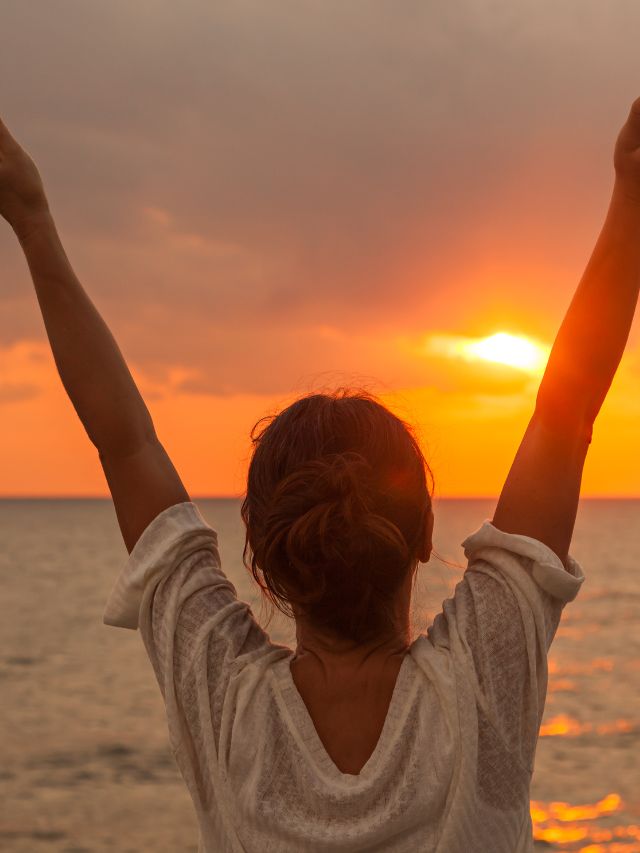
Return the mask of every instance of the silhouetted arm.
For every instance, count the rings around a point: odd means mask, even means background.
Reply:
[[[594,423],[621,359],[632,323],[640,285],[640,102],[640,98],[633,104],[629,117],[618,138],[614,159],[616,178],[605,222],[585,271],[556,338],[538,393],[535,410],[504,485],[493,519],[495,526],[505,531],[527,535],[544,542],[565,562],[573,533],[583,467]]]
[[[13,228],[20,242],[30,270],[51,348],[61,380],[90,439],[97,449],[113,499],[123,537],[130,552],[146,525],[161,511],[172,504],[189,500],[189,496],[157,436],[151,417],[112,334],[75,275],[58,235],[37,168],[0,121],[0,212]]]

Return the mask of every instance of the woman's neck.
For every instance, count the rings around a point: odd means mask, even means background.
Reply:
[[[377,669],[405,654],[410,646],[410,641],[408,620],[406,625],[403,629],[388,637],[374,640],[364,644],[357,644],[320,634],[300,620],[297,620],[297,644],[293,660],[334,673],[342,672],[352,674],[368,672],[372,669]]]

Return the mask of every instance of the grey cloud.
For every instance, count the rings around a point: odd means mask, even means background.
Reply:
[[[252,341],[266,338],[263,328],[308,330],[324,322],[349,333],[377,336],[434,325],[454,328],[486,300],[548,308],[555,322],[583,266],[609,191],[613,141],[637,86],[637,38],[640,10],[636,2],[471,0],[457,3],[318,0],[314,2],[183,2],[179,4],[116,0],[100,4],[9,0],[4,3],[0,79],[13,81],[1,105],[8,123],[38,161],[70,252],[88,288],[142,365],[216,362],[219,388],[278,390],[292,379],[290,350],[250,359]],[[151,229],[141,212],[145,206],[169,211],[170,229],[238,247],[226,256],[175,248],[162,228]],[[16,327],[31,329],[33,305],[24,296],[9,322],[0,320],[0,341],[11,340]],[[511,282],[525,276],[534,261],[546,275],[537,290],[514,294]],[[10,279],[0,280],[0,301],[25,288],[25,269],[17,267]],[[313,371],[323,359],[300,343],[292,357],[301,370]],[[493,256],[496,281],[485,294],[477,294],[480,268]],[[172,328],[153,345],[148,332],[165,309]],[[414,372],[407,363],[400,373],[408,382]],[[565,282],[553,280],[560,266],[567,273]]]
[[[41,389],[37,386],[29,383],[11,382],[0,382],[0,405],[31,399],[37,396],[41,393]]]

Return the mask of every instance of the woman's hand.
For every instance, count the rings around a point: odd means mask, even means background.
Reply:
[[[20,146],[0,119],[0,213],[9,223],[19,238],[26,236],[37,221],[44,215],[48,215],[49,209],[42,180],[35,164],[27,152]]]
[[[640,203],[640,96],[632,104],[627,120],[620,131],[616,142],[614,154],[614,165],[616,173],[616,185],[625,196]]]

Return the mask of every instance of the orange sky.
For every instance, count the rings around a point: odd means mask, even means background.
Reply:
[[[460,360],[428,348],[433,337],[483,337],[502,330],[550,344],[592,250],[609,198],[614,140],[636,91],[640,6],[581,0],[581,27],[575,28],[575,6],[528,0],[520,4],[411,4],[404,9],[328,1],[301,12],[296,5],[188,3],[174,4],[80,4],[68,19],[45,3],[36,17],[28,4],[12,4],[3,15],[3,29],[11,35],[0,57],[0,73],[14,87],[3,95],[2,116],[40,166],[60,232],[77,273],[114,332],[152,412],[158,432],[192,495],[242,494],[252,424],[307,391],[348,384],[367,386],[417,427],[435,475],[438,495],[497,495],[533,406],[539,376],[509,367]],[[25,263],[9,228],[0,229],[0,495],[107,495],[101,467],[56,374]],[[640,495],[640,337],[636,323],[621,369],[598,421],[584,476],[584,495]],[[29,75],[12,72],[29,51]]]

